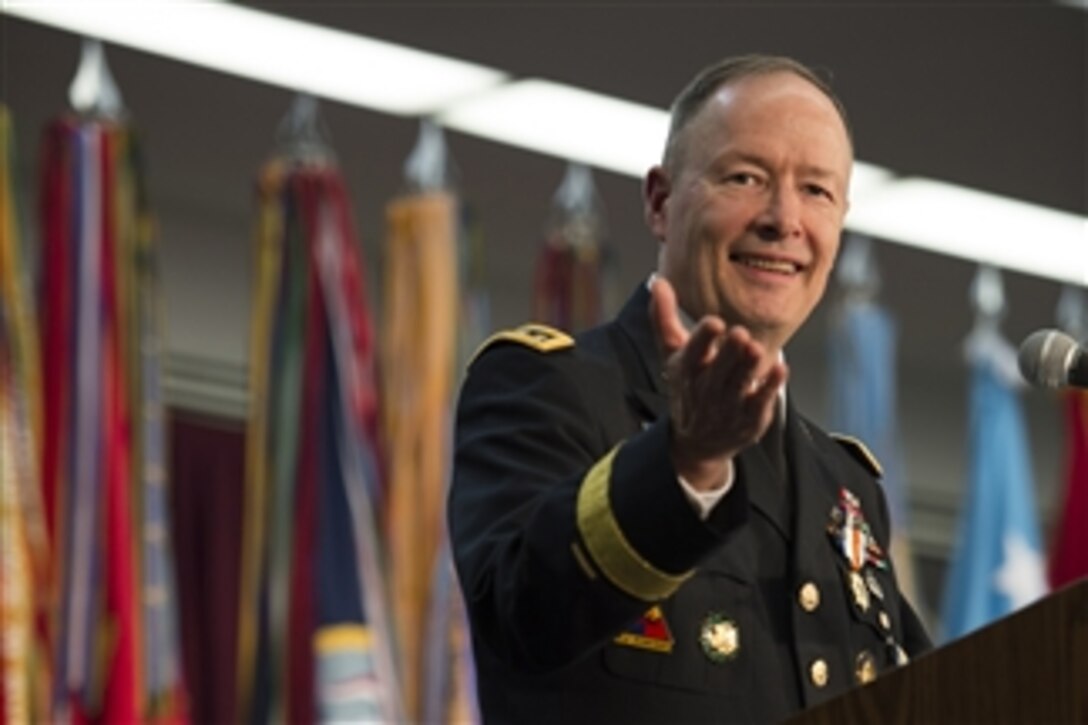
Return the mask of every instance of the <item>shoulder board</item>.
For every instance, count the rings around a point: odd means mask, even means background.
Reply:
[[[547,353],[574,347],[575,341],[571,336],[558,329],[540,323],[529,323],[516,328],[498,332],[490,336],[476,351],[470,360],[470,364],[484,351],[498,342],[513,342],[533,349],[541,353]]]
[[[858,462],[867,470],[878,478],[883,478],[883,473],[882,466],[866,445],[857,438],[847,435],[836,433],[831,433],[830,437],[838,443]]]

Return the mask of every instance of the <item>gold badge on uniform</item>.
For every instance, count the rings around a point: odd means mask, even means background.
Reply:
[[[666,654],[671,653],[674,645],[674,639],[666,622],[660,606],[655,605],[645,613],[625,630],[614,638],[615,643],[632,647]]]
[[[855,604],[862,613],[867,612],[870,606],[870,594],[862,575],[855,571],[851,571],[848,575],[852,597]]]
[[[877,668],[875,659],[871,652],[865,650],[858,654],[855,664],[855,677],[858,684],[866,684],[876,679],[877,673]]]
[[[740,646],[739,631],[737,624],[720,613],[712,612],[705,618],[700,631],[699,641],[705,655],[713,662],[722,663],[734,658],[738,654]]]

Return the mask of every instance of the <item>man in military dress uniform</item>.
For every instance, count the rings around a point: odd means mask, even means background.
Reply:
[[[772,722],[872,679],[930,646],[919,619],[900,593],[888,551],[889,521],[877,463],[858,442],[830,437],[795,409],[784,391],[788,372],[781,350],[823,295],[842,232],[853,153],[842,107],[824,83],[807,68],[784,57],[744,56],[705,69],[676,99],[663,162],[649,171],[644,184],[645,216],[660,248],[658,272],[638,288],[615,320],[575,338],[534,324],[494,335],[471,363],[458,405],[454,478],[449,501],[450,532],[472,629],[481,711],[490,722]]]

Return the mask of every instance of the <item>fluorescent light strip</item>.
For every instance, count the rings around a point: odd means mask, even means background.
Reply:
[[[667,132],[669,114],[659,109],[590,92],[574,87],[539,79],[526,79],[500,87],[453,105],[437,117],[439,122],[452,129],[570,160],[574,160],[626,175],[641,176],[660,158]]]
[[[924,178],[907,178],[890,184],[863,199],[849,214],[846,226],[864,234],[926,250],[1088,287],[1088,221],[1085,217]]]
[[[848,196],[853,206],[861,202],[871,194],[883,188],[894,179],[894,174],[891,170],[862,161],[855,160],[852,171]]]
[[[3,13],[230,74],[396,115],[430,114],[458,99],[502,82],[508,76],[498,70],[232,4],[215,1],[192,2],[163,0],[62,2],[4,0]]]

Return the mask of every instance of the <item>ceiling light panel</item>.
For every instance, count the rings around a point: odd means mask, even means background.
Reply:
[[[507,75],[498,70],[421,51],[224,2],[172,0],[88,0],[84,2],[4,0],[3,13],[165,57],[337,101],[398,115],[429,114],[455,100],[502,82]]]
[[[497,88],[457,104],[438,116],[439,122],[448,128],[561,158],[574,160],[622,174],[640,177],[660,159],[668,127],[668,113],[659,109],[540,79],[526,79]]]
[[[850,181],[848,197],[852,205],[864,200],[867,196],[882,188],[894,179],[894,174],[891,170],[872,164],[855,160]]]
[[[937,181],[920,178],[906,178],[890,184],[866,197],[852,208],[846,226],[858,232],[930,251],[1048,278],[1071,284],[1088,286],[1088,221],[1085,217]]]

